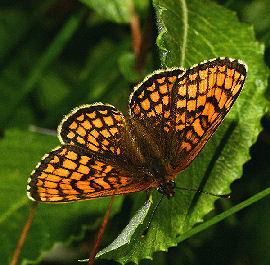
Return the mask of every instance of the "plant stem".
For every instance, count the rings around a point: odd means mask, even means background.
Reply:
[[[9,265],[16,265],[22,248],[23,246],[33,219],[37,205],[37,201],[33,202],[31,209],[24,227],[22,231],[21,235],[19,239],[15,250],[13,254],[13,256]]]
[[[114,197],[114,195],[112,196],[107,209],[102,223],[99,230],[96,241],[94,247],[91,252],[90,255],[88,263],[88,265],[93,265],[94,261],[95,261],[95,257],[99,247],[100,243],[101,240],[106,228],[110,211],[111,209]]]

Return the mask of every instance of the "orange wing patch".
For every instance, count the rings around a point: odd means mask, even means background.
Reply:
[[[145,78],[145,80],[136,87],[130,97],[129,105],[131,120],[130,118],[131,127],[136,129],[134,133],[141,150],[144,151],[146,145],[152,151],[154,156],[161,157],[160,150],[162,150],[164,156],[170,156],[171,140],[171,136],[174,132],[175,128],[173,125],[173,119],[174,111],[172,107],[174,100],[172,93],[178,77],[184,73],[184,71],[180,69],[171,69],[167,70],[163,70],[155,72],[151,75]],[[149,151],[146,151],[146,155],[149,156]],[[153,159],[150,154],[149,159]]]

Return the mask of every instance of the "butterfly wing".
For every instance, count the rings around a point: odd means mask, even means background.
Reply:
[[[88,154],[85,150],[73,145],[64,145],[52,151],[44,157],[30,176],[27,189],[28,197],[33,200],[47,202],[62,202],[75,201],[95,198],[134,192],[143,190],[148,187],[148,183],[141,179],[134,181],[134,176],[122,173],[121,170],[107,162],[90,152]]]
[[[173,145],[172,140],[172,135],[174,134],[174,130],[172,126],[172,105],[174,104],[172,92],[178,78],[178,76],[185,72],[181,69],[169,69],[155,72],[149,76],[141,83],[136,87],[130,97],[129,107],[131,120],[135,129],[135,134],[137,134],[138,142],[143,142],[140,149],[144,150],[144,146],[148,146],[150,150],[145,150],[144,155],[150,159],[154,157],[158,159],[171,157],[170,150]]]
[[[162,158],[169,165],[167,166],[172,172],[177,173],[185,169],[198,154],[223,120],[240,93],[246,78],[247,69],[244,63],[226,58],[219,58],[195,66],[185,71],[177,70],[170,72],[160,72],[160,75],[154,75],[142,83],[135,91],[131,97],[130,104],[130,115],[139,123],[140,123],[156,142]],[[171,83],[168,75],[175,73],[174,78]],[[148,83],[156,84],[149,88]]]
[[[46,155],[31,174],[28,185],[28,194],[31,199],[42,201],[60,202],[80,200],[139,191],[159,185],[145,176],[152,166],[161,173],[162,169],[155,161],[165,161],[167,173],[178,173],[188,166],[201,150],[223,120],[241,91],[246,77],[247,70],[245,65],[239,61],[226,58],[219,58],[193,67],[185,71],[178,69],[174,69],[156,72],[137,86],[130,98],[130,117],[126,123],[122,113],[112,106],[99,103],[91,105],[87,105],[77,108],[64,118],[58,129],[60,139],[63,145]],[[148,162],[152,159],[153,163]]]
[[[87,149],[93,152],[102,153],[108,156],[112,156],[120,154],[121,150],[120,151],[119,141],[124,133],[125,121],[122,113],[113,106],[100,103],[96,103],[91,105],[84,105],[74,109],[71,113],[64,118],[58,128],[58,133],[60,140],[63,144],[69,144],[79,146]]]
[[[247,68],[245,64],[236,60],[226,58],[218,59],[203,63],[188,69],[184,75],[180,77],[177,82],[176,91],[175,117],[176,125],[176,132],[178,147],[175,153],[175,158],[171,161],[176,161],[172,165],[177,173],[185,169],[199,153],[221,123],[229,111],[242,90],[247,74]]]
[[[136,167],[134,164],[136,162],[136,151],[132,157],[129,153],[132,149],[127,132],[124,118],[120,111],[112,106],[99,103],[98,104],[86,105],[77,108],[64,118],[58,129],[59,137],[63,145],[52,151],[43,158],[31,175],[28,182],[28,195],[31,199],[39,201],[58,202],[74,201],[134,192],[143,190],[149,188],[151,184],[136,176]]]

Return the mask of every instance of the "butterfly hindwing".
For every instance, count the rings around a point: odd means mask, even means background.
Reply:
[[[56,148],[44,157],[30,176],[27,191],[30,198],[37,201],[50,202],[63,202],[83,200],[92,198],[108,196],[139,191],[146,189],[149,184],[143,180],[139,181],[138,180],[134,181],[134,176],[126,174],[119,169],[104,160],[102,156],[97,156],[92,153],[73,145],[63,145],[63,146]]]

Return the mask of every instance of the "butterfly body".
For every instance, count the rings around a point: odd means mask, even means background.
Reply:
[[[62,144],[44,157],[30,176],[27,189],[29,198],[34,200],[48,202],[62,202],[75,201],[147,190],[154,187],[169,198],[174,197],[174,178],[188,166],[199,153],[221,123],[240,93],[245,81],[247,70],[246,65],[240,61],[226,58],[218,58],[194,66],[188,70],[178,69],[161,70],[153,73],[135,88],[130,97],[129,106],[129,115],[125,118],[122,113],[113,106],[100,103],[78,107],[63,119],[58,129],[59,138]]]

